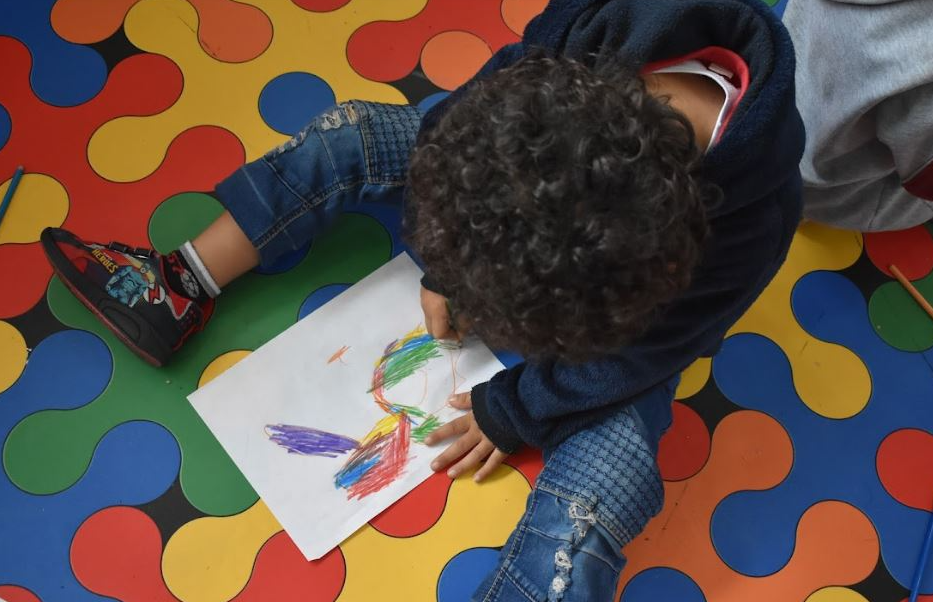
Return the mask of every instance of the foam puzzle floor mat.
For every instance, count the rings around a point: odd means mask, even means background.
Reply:
[[[136,359],[54,279],[37,242],[42,227],[61,225],[86,238],[169,250],[196,234],[221,212],[210,191],[234,168],[283,142],[326,106],[352,98],[429,106],[465,80],[500,46],[515,41],[545,0],[29,0],[0,0],[0,195],[19,164],[27,169],[0,230],[0,598],[9,602],[143,602],[358,601],[463,602],[495,562],[498,550],[517,521],[542,462],[531,450],[515,455],[485,484],[435,475],[319,561],[307,562],[186,401],[186,395],[401,251],[398,207],[374,205],[343,216],[332,234],[262,273],[252,272],[227,289],[209,326],[166,369],[156,370]],[[625,551],[629,560],[615,596],[623,602],[899,602],[906,598],[933,497],[933,324],[887,271],[893,262],[929,297],[933,297],[933,231],[926,227],[869,236],[803,223],[782,271],[750,311],[735,325],[715,358],[699,360],[685,372],[659,458],[667,492],[665,509]],[[933,570],[921,588],[933,602]]]

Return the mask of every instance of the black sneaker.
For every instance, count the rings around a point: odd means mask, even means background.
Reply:
[[[213,312],[214,300],[202,293],[195,277],[185,265],[177,251],[164,256],[152,250],[129,247],[116,242],[105,245],[84,242],[68,231],[58,228],[47,228],[40,234],[43,248],[56,274],[79,300],[89,309],[135,353],[153,366],[163,366],[192,334],[202,330]],[[167,282],[179,282],[179,290],[175,290]]]

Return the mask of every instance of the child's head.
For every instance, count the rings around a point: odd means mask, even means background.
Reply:
[[[411,158],[409,177],[410,240],[434,281],[448,294],[455,309],[490,346],[516,350],[528,356],[581,360],[616,350],[644,331],[662,307],[687,286],[707,231],[704,202],[718,191],[694,177],[700,157],[689,122],[682,115],[646,92],[643,80],[619,62],[595,71],[569,59],[532,56],[473,84],[450,106],[435,128],[422,134]]]

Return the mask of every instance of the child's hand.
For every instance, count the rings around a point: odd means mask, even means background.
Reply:
[[[481,431],[472,413],[472,411],[440,427],[424,440],[429,446],[453,436],[459,437],[431,463],[431,468],[436,471],[442,470],[459,457],[464,457],[447,471],[449,477],[454,478],[478,464],[483,463],[474,475],[474,481],[479,482],[503,462],[509,455],[497,449],[494,445]],[[472,408],[470,392],[453,395],[449,402],[451,406],[460,409],[468,409]]]
[[[446,298],[421,286],[420,298],[425,320],[425,326],[429,334],[436,339],[459,339],[458,333],[452,327]]]

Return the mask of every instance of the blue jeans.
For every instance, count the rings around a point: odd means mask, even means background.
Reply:
[[[641,532],[649,520],[662,509],[663,488],[656,462],[658,441],[671,422],[671,405],[677,380],[673,378],[544,452],[545,465],[528,499],[525,513],[500,553],[498,564],[473,594],[473,599],[486,602],[531,601],[567,602],[613,600],[617,579],[626,561],[620,549]],[[281,256],[306,245],[325,230],[342,211],[365,202],[401,197],[409,157],[422,116],[415,107],[350,101],[323,112],[289,142],[241,168],[216,187],[217,196],[258,250],[263,267],[271,266]]]

